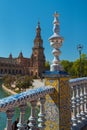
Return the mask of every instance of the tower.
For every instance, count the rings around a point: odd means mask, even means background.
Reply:
[[[38,22],[38,24],[36,28],[36,35],[34,41],[34,47],[32,49],[32,54],[30,62],[31,71],[30,69],[31,73],[30,71],[31,75],[33,75],[39,77],[41,77],[43,72],[45,69],[45,58],[43,45],[43,41],[41,37],[41,33],[40,22]]]

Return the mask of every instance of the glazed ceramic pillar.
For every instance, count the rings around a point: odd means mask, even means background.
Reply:
[[[19,130],[24,130],[24,117],[26,109],[26,104],[23,104],[19,106],[20,110],[20,117],[18,125],[17,123],[18,129]]]
[[[12,118],[14,114],[14,111],[15,110],[11,109],[6,111],[7,117],[7,128],[6,126],[7,129],[5,130],[12,130]]]
[[[52,54],[53,52],[54,57],[53,61],[50,67],[50,71],[49,72],[45,72],[44,76],[45,78],[45,85],[49,86],[53,86],[51,87],[55,88],[55,92],[53,94],[49,95],[46,96],[45,111],[46,109],[46,126],[45,130],[70,130],[71,126],[71,119],[70,102],[70,94],[69,79],[67,75],[64,71],[62,65],[61,65],[59,57],[61,53],[60,49],[64,40],[62,36],[61,38],[60,31],[60,25],[58,17],[59,19],[59,15],[56,11],[54,14],[53,29],[53,34],[49,39],[50,44],[53,48]]]
[[[46,126],[45,130],[70,130],[71,128],[71,117],[70,102],[70,92],[69,79],[65,73],[64,76],[62,71],[62,75],[60,71],[58,72],[51,72],[45,73],[45,85],[47,86],[51,86],[55,88],[55,92],[52,94],[46,96],[45,110],[46,114]]]
[[[40,112],[38,116],[39,116],[38,123],[39,121],[38,128],[39,126],[39,130],[44,130],[45,128],[45,110],[44,106],[45,102],[45,98],[43,97],[44,98],[40,98]]]
[[[53,48],[52,54],[53,52],[54,58],[52,64],[50,67],[51,72],[52,71],[56,71],[54,70],[58,71],[61,70],[62,72],[63,69],[62,64],[61,66],[59,56],[61,53],[60,48],[62,45],[63,39],[64,41],[63,37],[61,37],[59,33],[60,33],[60,29],[59,25],[60,27],[59,18],[58,20],[59,15],[56,11],[54,14],[53,28],[53,34],[49,39],[50,44]]]
[[[36,113],[36,109],[35,109],[37,101],[35,100],[30,102],[31,104],[31,115],[29,119],[29,121],[30,121],[28,125],[30,126],[30,129],[28,130],[36,130],[37,128],[37,122]]]

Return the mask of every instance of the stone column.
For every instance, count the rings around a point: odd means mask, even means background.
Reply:
[[[45,73],[45,85],[47,86],[51,86],[55,88],[55,92],[52,94],[46,96],[45,110],[46,112],[46,126],[45,130],[70,130],[71,128],[71,117],[70,102],[70,94],[69,79],[66,74],[64,75],[60,73],[62,72],[56,72],[56,75],[55,72],[50,72],[48,73],[49,74]]]
[[[37,101],[35,100],[29,103],[31,103],[31,115],[29,119],[29,121],[30,121],[28,125],[30,126],[30,130],[36,130],[37,128],[37,124],[36,111],[35,109]]]
[[[14,109],[11,109],[6,111],[7,117],[7,127],[6,125],[7,130],[12,130],[12,118],[14,114]]]
[[[44,130],[45,128],[45,110],[44,106],[45,102],[45,98],[43,97],[44,98],[40,98],[40,112],[38,116],[39,116],[38,122],[39,122],[38,126],[40,130]]]
[[[26,104],[23,104],[19,106],[20,110],[20,117],[18,125],[17,123],[18,129],[19,130],[24,130],[24,119],[26,108]]]

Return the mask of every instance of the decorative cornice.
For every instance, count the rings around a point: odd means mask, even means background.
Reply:
[[[45,71],[43,74],[44,77],[48,77],[48,78],[52,77],[54,78],[58,77],[56,78],[65,77],[69,77],[68,73],[64,71]]]

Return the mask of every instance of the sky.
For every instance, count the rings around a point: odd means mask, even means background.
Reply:
[[[49,40],[48,42],[49,37],[53,34],[53,15],[56,10],[60,15],[59,17],[60,25],[60,34],[64,39],[63,45],[60,49],[61,51],[60,60],[66,60],[75,61],[78,57],[79,59],[79,54],[77,48],[78,43],[79,44],[83,44],[83,48],[82,53],[83,53],[87,54],[87,0],[0,0],[0,57],[8,57],[11,52],[13,56],[13,57],[17,57],[22,50],[24,57],[30,57],[32,53],[32,48],[34,44],[34,40],[36,33],[36,27],[39,20],[40,22],[41,30],[41,34],[43,41],[43,45],[45,49],[44,54],[45,52],[46,60],[50,61],[54,60],[53,59],[52,51],[53,49],[50,45]]]

